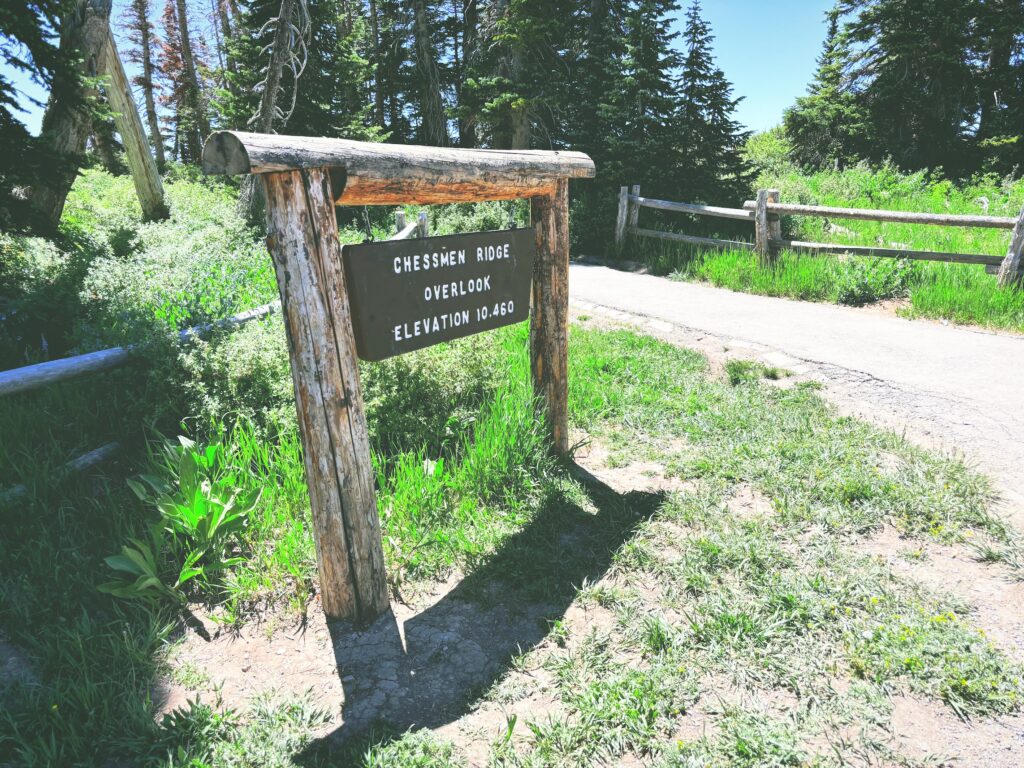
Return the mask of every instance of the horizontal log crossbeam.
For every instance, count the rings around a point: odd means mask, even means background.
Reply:
[[[1016,219],[1011,217],[926,213],[807,205],[772,202],[768,202],[766,206],[768,213],[779,215],[795,215],[914,224],[1012,229]],[[752,211],[756,210],[756,201],[744,201],[744,209]]]
[[[717,239],[688,235],[680,233],[670,232],[628,226],[627,231],[635,236],[648,237],[686,243],[696,245],[702,245],[726,249],[754,250],[754,244],[750,242]]]
[[[772,248],[782,248],[796,251],[855,255],[888,258],[903,258],[907,259],[970,264],[978,264],[997,267],[1003,261],[1003,257],[978,254],[969,254],[875,247],[799,241],[772,238],[769,242]]]
[[[332,192],[336,205],[370,205],[429,204],[509,199],[553,195],[559,180],[571,178],[592,178],[595,174],[594,162],[583,153],[566,151],[458,149],[355,141],[351,140],[221,131],[211,135],[203,150],[203,167],[208,174],[264,174],[303,169],[326,168],[331,170]]]
[[[630,195],[629,200],[640,207],[692,214],[702,216],[753,221],[755,212],[742,209],[714,206],[699,204],[675,202]]]

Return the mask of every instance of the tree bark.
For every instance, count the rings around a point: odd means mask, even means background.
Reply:
[[[281,0],[278,18],[265,83],[253,129],[261,133],[273,133],[277,104],[277,98],[280,87],[282,72],[290,50],[291,30],[290,23],[293,15],[295,0]]]
[[[205,110],[191,43],[185,0],[176,0],[181,56],[186,93],[187,105],[191,114],[189,118],[193,124],[186,137],[186,146],[189,157],[192,161],[197,161],[201,155],[202,143],[210,132],[209,122]]]
[[[323,607],[328,618],[370,622],[388,608],[389,603],[368,433],[363,403],[329,175],[324,168],[264,175],[267,204],[267,244],[275,265],[284,312],[311,508]]]
[[[479,38],[479,9],[478,0],[463,0],[462,68],[459,99],[461,104],[461,86],[468,74],[472,72],[472,67],[477,55],[477,49]],[[475,147],[477,143],[476,138],[477,117],[475,113],[459,116],[459,143],[461,147],[468,148]]]
[[[274,38],[271,48],[264,88],[253,128],[258,132],[269,134],[274,131],[274,122],[277,112],[277,99],[280,87],[282,72],[291,48],[291,21],[296,0],[281,0]],[[259,220],[264,202],[263,189],[252,176],[243,180],[241,189],[240,202],[245,214],[250,221]]]
[[[93,128],[92,143],[98,155],[105,170],[112,175],[116,176],[125,174],[126,168],[118,155],[120,149],[114,135],[114,123],[108,119],[98,119],[93,121]]]
[[[153,83],[152,32],[148,17],[148,2],[135,3],[136,20],[138,24],[136,31],[139,36],[140,54],[139,58],[142,68],[142,78],[136,82],[142,86],[144,98],[147,125],[149,130],[150,143],[154,151],[158,168],[162,169],[166,164],[165,150],[155,105],[154,87]]]
[[[384,96],[382,78],[382,64],[380,51],[379,21],[376,0],[369,0],[371,43],[374,65],[374,124],[381,129],[385,128],[384,115]]]
[[[420,104],[423,138],[426,143],[436,146],[449,147],[450,142],[440,90],[440,76],[434,54],[434,48],[425,0],[412,0],[414,15],[414,32],[417,70],[419,76],[421,97]]]
[[[162,184],[157,166],[149,147],[126,74],[117,51],[113,38],[109,30],[99,63],[101,73],[107,76],[108,80],[104,87],[107,98],[115,114],[115,123],[124,145],[126,156],[144,219],[149,220],[166,219],[169,215],[164,199]]]
[[[535,228],[536,246],[530,328],[531,363],[534,392],[544,405],[546,421],[553,450],[557,455],[567,455],[569,448],[568,423],[568,284],[569,264],[568,181],[561,178],[552,194],[531,198],[531,218]]]
[[[39,180],[32,193],[33,203],[54,229],[59,223],[67,196],[80,167],[88,138],[92,130],[91,110],[88,106],[66,100],[52,93],[42,120],[41,135],[56,152],[67,159],[59,168],[55,168],[48,178]],[[97,73],[97,62],[109,31],[111,0],[79,0],[73,12],[62,22],[60,48],[65,51],[76,50],[81,57],[84,74],[91,77]],[[88,101],[96,96],[93,91],[86,96]]]

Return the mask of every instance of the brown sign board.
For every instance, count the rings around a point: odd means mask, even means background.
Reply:
[[[535,249],[535,230],[531,228],[483,232],[342,246],[342,255],[357,353],[362,360],[375,361],[525,320],[528,316]]]

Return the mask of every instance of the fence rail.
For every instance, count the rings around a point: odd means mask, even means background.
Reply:
[[[641,197],[639,185],[620,188],[618,212],[615,231],[615,243],[621,247],[628,235],[661,239],[716,248],[754,250],[767,266],[774,262],[780,249],[823,254],[838,254],[984,265],[988,272],[998,274],[1000,286],[1018,285],[1024,276],[1021,260],[1024,253],[1024,206],[1016,218],[1010,217],[925,213],[792,204],[779,202],[779,190],[759,190],[756,200],[745,202],[742,209],[661,200]],[[944,226],[1012,229],[1010,245],[1005,256],[955,253],[898,248],[888,248],[799,241],[782,238],[781,215],[792,215]],[[703,216],[753,221],[755,236],[753,242],[701,237],[638,227],[638,218],[640,207]]]
[[[122,367],[137,357],[143,349],[137,345],[126,345],[16,368],[0,372],[0,397],[29,391],[89,374]],[[280,310],[281,302],[276,300],[259,307],[239,313],[229,318],[184,329],[177,334],[177,340],[183,343],[218,328],[234,328],[254,320],[264,318]],[[115,441],[75,457],[63,465],[57,472],[61,477],[84,471],[111,458],[120,451],[120,443]],[[427,212],[421,211],[415,221],[406,224],[404,211],[399,209],[396,213],[396,234],[388,239],[397,240],[428,236]],[[8,502],[25,494],[26,488],[21,484],[0,492],[0,502]]]

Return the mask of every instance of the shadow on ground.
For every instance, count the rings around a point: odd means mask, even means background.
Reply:
[[[352,755],[370,744],[397,737],[409,729],[441,727],[465,714],[510,667],[514,657],[537,646],[565,613],[581,584],[598,581],[610,567],[617,551],[660,506],[665,494],[641,492],[617,493],[575,464],[572,472],[583,480],[583,498],[552,492],[530,524],[506,541],[499,551],[434,604],[402,621],[391,611],[364,631],[342,624],[331,626],[332,641],[345,693],[344,722],[338,729],[314,743],[297,757],[302,765],[317,765],[340,754]]]

